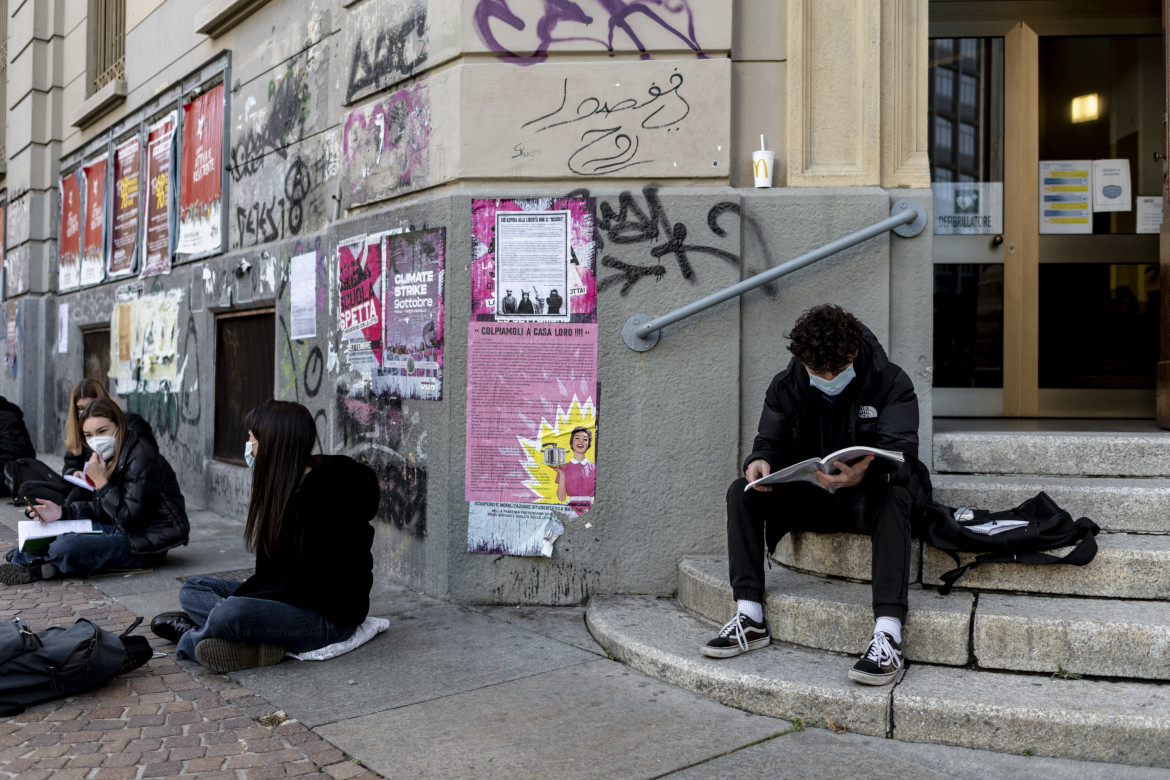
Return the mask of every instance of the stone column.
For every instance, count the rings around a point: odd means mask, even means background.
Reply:
[[[787,34],[788,38],[787,150],[789,186],[877,186],[881,181],[880,121],[881,117],[881,7],[870,0],[788,0]]]
[[[928,79],[929,75],[928,0],[882,0],[881,8],[881,186],[885,188],[925,188],[930,186],[928,150]]]

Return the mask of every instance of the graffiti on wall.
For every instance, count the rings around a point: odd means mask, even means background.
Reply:
[[[531,65],[545,60],[550,50],[560,48],[580,50],[596,47],[612,53],[622,49],[639,50],[643,59],[648,59],[650,48],[691,49],[700,58],[705,56],[696,36],[694,15],[689,0],[544,0],[540,3],[518,2],[514,0],[478,0],[473,15],[473,24],[483,43],[502,60],[521,65]]]
[[[351,111],[345,119],[343,140],[343,187],[346,208],[382,199],[426,185],[429,173],[429,159],[431,106],[429,89],[425,83],[418,83]]]
[[[388,20],[380,18],[355,19],[351,28],[356,34],[348,57],[349,65],[345,102],[350,103],[379,91],[414,74],[427,62],[427,10],[425,5],[415,5],[401,0],[387,9],[385,5],[371,4],[370,11],[384,15],[388,11],[394,16]]]
[[[597,251],[602,269],[609,269],[610,273],[599,271],[598,293],[617,286],[622,297],[644,279],[664,280],[671,269],[663,260],[669,260],[685,281],[693,283],[698,281],[697,260],[702,257],[713,258],[736,266],[744,265],[746,255],[761,257],[762,267],[747,263],[744,274],[753,275],[773,267],[772,254],[765,239],[763,229],[756,221],[745,216],[739,203],[734,201],[721,201],[711,206],[706,213],[706,234],[695,234],[696,228],[671,218],[655,184],[642,188],[641,197],[630,191],[621,192],[616,203],[599,199],[597,219]],[[772,282],[761,287],[769,297],[776,297],[779,288]],[[568,196],[589,196],[589,189],[571,191]],[[734,215],[743,225],[724,225],[732,219],[725,215]]]
[[[233,187],[233,212],[230,229],[232,247],[238,249],[295,237],[318,231],[327,225],[333,213],[332,198],[340,168],[340,153],[335,131],[329,131],[297,144],[287,157],[270,155],[261,159],[257,172],[246,177]]]

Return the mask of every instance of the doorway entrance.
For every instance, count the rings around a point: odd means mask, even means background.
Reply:
[[[1153,418],[1155,410],[1155,374],[1159,356],[1159,232],[1162,210],[1166,96],[1160,2],[1112,2],[1090,3],[952,2],[930,2],[930,155],[935,204],[935,404],[937,416]]]

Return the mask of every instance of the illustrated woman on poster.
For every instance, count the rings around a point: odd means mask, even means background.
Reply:
[[[585,456],[592,444],[592,435],[589,429],[577,426],[570,435],[570,448],[573,453],[571,459],[557,469],[557,489],[558,501],[564,502],[592,501],[595,491],[596,465]]]

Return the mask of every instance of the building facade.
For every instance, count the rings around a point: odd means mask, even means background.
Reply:
[[[1078,3],[1073,14],[1047,3],[820,0],[583,0],[561,4],[505,0],[112,0],[7,0],[4,308],[7,351],[0,392],[24,407],[38,450],[61,450],[70,387],[83,376],[103,377],[122,404],[150,421],[190,500],[242,518],[249,498],[242,415],[266,397],[300,401],[313,411],[324,451],[347,453],[374,466],[384,487],[374,552],[378,576],[444,597],[477,602],[575,603],[595,592],[671,592],[681,554],[723,551],[723,494],[751,445],[764,387],[788,359],[783,335],[801,311],[823,300],[841,304],[865,321],[914,380],[921,403],[923,459],[930,462],[935,370],[946,369],[948,414],[1044,415],[1042,343],[1020,335],[1040,321],[1045,243],[1038,234],[1037,191],[1013,165],[1042,157],[1027,145],[1040,97],[1017,86],[1020,73],[1037,89],[1042,35],[1156,36],[1137,47],[1139,66],[1155,61],[1162,75],[1114,79],[1150,100],[1164,75],[1158,3]],[[664,330],[654,348],[636,352],[621,337],[632,316],[655,317],[885,219],[910,200],[930,216],[916,237],[883,234]],[[935,238],[938,183],[999,184],[1000,221]],[[1098,255],[1122,247],[1141,268],[1112,268],[1110,296],[1123,286],[1156,301],[1157,237],[1089,235]],[[1054,147],[1047,155],[1133,159],[1135,196],[1162,181],[1141,156],[1155,148],[1148,111],[1134,140],[1116,128],[1101,150]],[[557,472],[576,428],[588,429],[593,495],[558,494]],[[1154,357],[1132,400],[1152,414]],[[759,150],[772,151],[771,188],[754,187]],[[1102,231],[1126,229],[1107,215]],[[1120,43],[1102,56],[1124,59]]]

